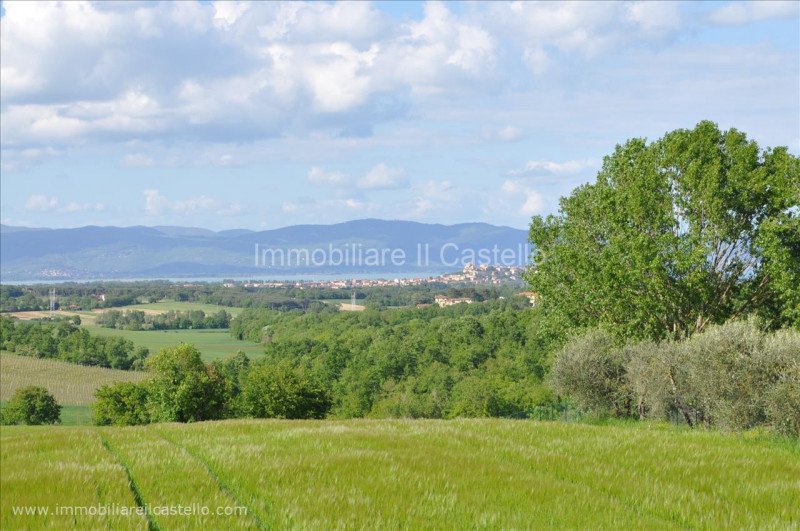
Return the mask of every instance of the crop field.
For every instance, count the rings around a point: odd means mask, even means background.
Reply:
[[[263,353],[263,346],[252,342],[238,340],[232,337],[227,329],[191,330],[135,331],[114,329],[101,327],[92,323],[83,325],[92,334],[102,336],[120,336],[130,340],[138,346],[143,346],[148,348],[152,354],[165,347],[172,346],[182,342],[186,342],[194,344],[202,354],[204,360],[209,361],[235,353],[240,350],[252,357]]]
[[[34,385],[46,387],[61,405],[87,405],[94,402],[94,391],[103,385],[119,381],[139,382],[147,376],[144,372],[128,371],[86,366],[54,360],[34,358],[2,352],[0,356],[0,400],[7,401],[18,388]]]
[[[797,528],[800,524],[800,452],[797,444],[763,438],[644,425],[603,426],[504,420],[418,421],[414,420],[280,421],[241,420],[184,425],[164,424],[125,428],[43,427],[4,427],[0,436],[1,528],[80,527],[217,529],[252,528],[533,528]],[[209,507],[209,514],[176,515],[150,514],[148,523],[139,517],[98,516],[74,521],[65,516],[13,515],[15,506],[84,506],[113,504],[159,508],[176,506]]]
[[[123,311],[128,310],[141,310],[153,314],[164,313],[171,310],[178,311],[186,311],[201,310],[207,314],[224,310],[234,317],[241,313],[242,308],[225,306],[195,302],[188,302],[164,300],[154,303],[139,304],[112,308],[99,308],[92,311],[99,313],[112,309]]]

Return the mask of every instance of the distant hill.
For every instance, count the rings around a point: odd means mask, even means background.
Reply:
[[[365,219],[329,225],[299,225],[258,232],[242,229],[216,232],[205,229],[169,226],[153,227],[107,227],[91,226],[67,229],[35,229],[3,225],[0,229],[0,270],[3,280],[89,279],[94,278],[143,278],[195,276],[252,276],[266,278],[292,274],[395,273],[435,273],[457,269],[474,257],[480,263],[498,263],[499,251],[506,250],[507,259],[513,253],[517,262],[525,261],[526,231],[480,223],[448,225]]]

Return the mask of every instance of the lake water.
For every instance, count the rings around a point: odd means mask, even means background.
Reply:
[[[434,277],[450,271],[435,271],[426,273],[414,272],[392,273],[358,273],[336,274],[310,274],[282,275],[275,277],[255,277],[251,276],[239,277],[234,276],[216,277],[162,277],[140,278],[107,278],[28,280],[10,280],[0,279],[0,284],[13,285],[57,284],[70,283],[115,282],[167,281],[178,283],[220,283],[224,280],[242,281],[273,282],[317,282],[354,279],[365,280],[384,280]]]

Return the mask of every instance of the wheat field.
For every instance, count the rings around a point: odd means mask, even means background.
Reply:
[[[3,529],[93,527],[179,529],[333,529],[356,528],[454,529],[471,528],[737,528],[790,529],[800,527],[800,449],[797,444],[754,436],[683,430],[661,426],[607,426],[503,420],[386,420],[296,421],[237,420],[191,424],[161,424],[131,428],[41,427],[4,427],[1,436],[2,493],[0,525]],[[165,515],[74,521],[58,516],[14,515],[15,507],[128,503],[146,507],[208,507],[211,514]],[[218,515],[218,508],[238,510],[236,515]],[[46,477],[58,480],[52,485],[41,481]]]
[[[23,356],[2,352],[0,356],[0,401],[7,401],[17,389],[33,385],[45,387],[61,405],[88,405],[94,401],[94,392],[103,385],[119,381],[140,382],[147,376],[144,372],[118,370],[98,367],[85,366],[61,361]]]

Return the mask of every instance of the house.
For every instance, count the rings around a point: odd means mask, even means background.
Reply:
[[[519,293],[519,295],[527,298],[532,306],[535,306],[538,295],[537,293],[529,291],[525,291],[527,292],[523,292]]]
[[[441,307],[451,306],[457,304],[464,303],[469,304],[473,303],[473,300],[469,298],[451,298],[441,295],[436,295],[434,300],[437,305]]]

